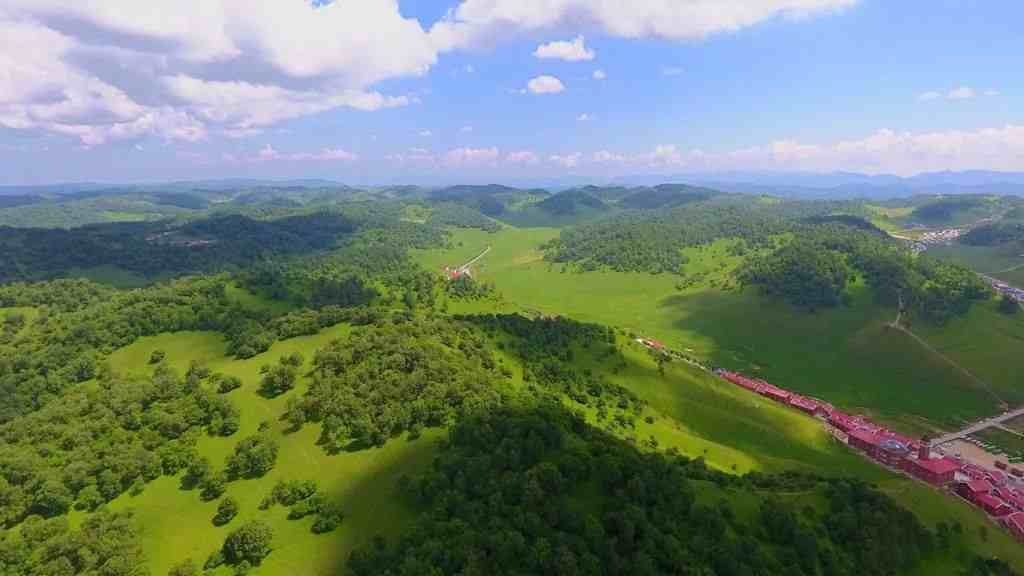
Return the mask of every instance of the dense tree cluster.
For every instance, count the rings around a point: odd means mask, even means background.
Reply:
[[[960,238],[961,242],[974,246],[997,246],[1015,242],[1024,243],[1024,222],[1020,221],[1000,222],[977,227],[970,230]]]
[[[251,263],[269,256],[306,253],[332,247],[340,236],[353,233],[358,225],[338,213],[325,212],[290,216],[268,220],[259,220],[239,215],[216,216],[184,224],[152,223],[122,223],[88,226],[71,230],[0,228],[0,282],[43,279],[64,274],[71,270],[110,265],[147,276],[227,269]]]
[[[609,428],[629,433],[635,426],[635,418],[642,412],[643,402],[628,390],[612,383],[591,369],[580,367],[576,361],[578,353],[584,352],[600,360],[611,359],[613,371],[624,366],[624,360],[616,345],[616,337],[613,329],[601,325],[578,322],[564,317],[531,319],[515,314],[467,316],[461,319],[482,327],[487,333],[500,340],[498,345],[522,362],[523,378],[533,396],[546,395],[555,399],[567,399],[582,406],[597,408],[597,418]],[[500,338],[509,336],[510,340],[505,341]]]
[[[928,223],[948,223],[952,221],[957,213],[978,208],[984,206],[988,200],[984,197],[967,195],[944,198],[928,202],[914,209],[910,216],[915,220]]]
[[[486,298],[494,294],[494,286],[491,284],[480,282],[468,274],[464,274],[446,282],[445,287],[445,293],[452,298],[462,300],[476,300]]]
[[[321,444],[329,450],[382,445],[388,438],[407,431],[414,433],[423,428],[450,424],[459,414],[496,405],[500,399],[498,381],[502,378],[483,336],[469,325],[440,318],[408,318],[398,314],[391,319],[382,319],[371,325],[354,330],[347,339],[334,342],[316,353],[313,362],[313,382],[302,401],[289,405],[288,417],[295,426],[309,420],[322,422]]]
[[[764,258],[754,258],[749,261],[740,276],[743,282],[760,286],[767,294],[784,298],[794,305],[811,309],[833,307],[842,303],[851,273],[844,256],[833,250],[827,250],[815,242],[803,239],[796,239]]]
[[[0,393],[5,400],[0,407],[0,423],[41,407],[67,387],[94,378],[100,369],[103,356],[143,336],[183,330],[218,330],[228,335],[230,352],[254,354],[266,350],[277,336],[272,334],[257,342],[245,341],[249,334],[244,328],[269,318],[267,314],[247,309],[229,299],[225,292],[227,278],[219,276],[186,279],[130,291],[111,291],[83,281],[66,281],[29,285],[18,284],[0,287],[0,305],[39,306],[40,310],[35,321],[11,341],[0,345]],[[62,297],[54,295],[61,290],[67,291]]]
[[[354,575],[487,574],[629,574],[806,575],[821,574],[882,576],[909,571],[934,552],[934,537],[918,520],[883,495],[857,482],[818,481],[829,510],[821,512],[757,495],[764,502],[759,519],[744,519],[724,500],[716,506],[696,502],[694,481],[712,482],[746,492],[746,483],[708,470],[701,463],[678,456],[644,453],[595,429],[555,404],[534,409],[503,409],[457,423],[431,470],[401,483],[404,494],[423,512],[413,527],[394,545],[379,541],[352,554],[348,566]]]
[[[479,211],[465,205],[451,202],[441,202],[433,205],[430,214],[430,223],[436,226],[445,227],[470,228],[483,230],[489,232],[495,232],[501,229],[501,225],[494,220],[484,215]],[[482,207],[487,210],[487,205]],[[490,212],[494,212],[493,206]]]
[[[63,395],[41,410],[0,426],[0,524],[10,527],[33,513],[47,518],[63,514],[73,508],[92,510],[135,486],[189,467],[195,460],[195,442],[204,429],[210,434],[225,435],[238,429],[238,410],[225,398],[187,383],[161,364],[151,380],[127,380],[104,373],[97,384],[84,386]]]
[[[277,365],[264,365],[261,369],[262,378],[260,386],[260,393],[266,397],[272,398],[281,395],[295,387],[299,374],[299,369],[305,361],[298,352],[291,355],[282,357]]]
[[[275,440],[267,435],[263,434],[257,434],[243,439],[235,446],[234,453],[227,458],[225,467],[228,479],[232,480],[242,478],[255,478],[262,477],[273,468],[276,463],[279,448]]]
[[[619,271],[641,271],[655,273],[678,273],[684,269],[685,261],[681,252],[683,248],[710,243],[717,239],[734,237],[743,238],[753,247],[767,243],[772,236],[791,229],[791,225],[774,211],[763,208],[750,207],[750,201],[740,202],[724,199],[719,201],[696,202],[668,210],[654,211],[628,212],[599,221],[562,230],[560,237],[545,246],[546,258],[554,262],[577,262],[586,269],[606,267]]]
[[[86,518],[80,527],[73,529],[66,518],[44,519],[34,516],[26,520],[17,531],[10,531],[0,538],[0,574],[7,576],[63,576],[86,575],[119,576],[149,576],[139,542],[139,531],[134,520],[129,513],[112,513],[101,511]]]
[[[974,302],[988,300],[992,291],[973,271],[958,265],[941,261],[924,255],[915,257],[903,246],[876,233],[844,225],[832,223],[801,228],[794,239],[768,255],[749,258],[738,274],[742,281],[759,286],[768,293],[781,297],[796,305],[811,308],[834,306],[842,302],[849,279],[861,273],[878,300],[893,305],[901,302],[905,309],[931,321],[941,323],[955,316],[965,314]]]

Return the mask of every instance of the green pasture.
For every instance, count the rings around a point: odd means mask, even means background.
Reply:
[[[727,240],[701,249],[692,249],[686,277],[605,271],[579,273],[566,266],[543,261],[539,246],[557,235],[557,230],[508,228],[493,234],[470,230],[455,231],[451,249],[416,252],[417,259],[429,269],[465,262],[489,245],[493,250],[473,268],[478,279],[496,284],[501,303],[450,303],[451,311],[476,312],[498,308],[564,316],[616,326],[632,334],[653,337],[710,364],[757,374],[785,387],[822,398],[848,409],[867,412],[905,431],[919,433],[950,427],[996,412],[998,404],[985,387],[952,366],[948,359],[887,325],[896,315],[896,310],[876,305],[864,286],[854,286],[851,306],[812,313],[793,309],[789,304],[760,296],[753,290],[723,289],[740,258],[727,255]],[[1016,361],[995,362],[952,341],[947,347],[943,338],[955,340],[965,329],[914,327],[956,362],[982,377],[1007,367],[1001,374],[991,374],[992,385],[1008,399],[1024,400],[1024,388],[1011,375]],[[962,322],[987,340],[995,337],[985,305]],[[1004,326],[1012,334],[1024,334],[1024,320],[1020,319]],[[1002,345],[983,340],[974,343],[979,349],[999,351]],[[687,285],[689,277],[698,277],[701,281]]]
[[[991,246],[972,246],[958,243],[931,248],[925,253],[930,256],[964,265],[977,271],[986,274],[1011,282],[1011,278],[1024,278],[1024,251],[1018,246],[1013,245]]]
[[[240,439],[256,432],[262,422],[267,421],[281,448],[275,468],[264,478],[231,482],[226,493],[239,500],[241,511],[238,517],[225,527],[214,527],[211,521],[218,502],[201,502],[197,492],[180,490],[180,479],[165,477],[149,484],[140,496],[124,495],[112,503],[113,508],[133,508],[144,530],[143,544],[153,575],[165,574],[171,566],[191,556],[200,565],[213,550],[218,549],[229,530],[247,520],[257,517],[269,523],[275,531],[275,549],[255,575],[335,574],[343,567],[350,551],[378,534],[393,535],[404,525],[409,513],[396,499],[395,486],[399,475],[413,473],[429,463],[441,431],[429,431],[417,440],[395,439],[383,448],[330,456],[316,445],[318,426],[308,426],[296,433],[285,433],[285,426],[278,421],[288,396],[303,393],[305,383],[281,397],[269,401],[258,394],[259,367],[297,350],[311,360],[315,350],[347,333],[348,326],[337,326],[315,335],[276,343],[268,352],[242,362],[224,356],[225,341],[218,334],[199,332],[175,333],[146,338],[114,353],[110,360],[117,371],[144,374],[152,370],[147,361],[154,350],[164,350],[170,364],[183,373],[193,359],[206,360],[213,371],[235,375],[243,379],[243,387],[228,394],[241,411],[241,430],[230,438],[202,438],[199,449],[218,468]],[[256,507],[279,479],[317,479],[322,492],[342,505],[346,517],[340,529],[325,535],[314,535],[310,530],[312,518],[296,521],[287,520],[287,508],[276,507],[264,512]],[[230,574],[226,567],[216,574]]]

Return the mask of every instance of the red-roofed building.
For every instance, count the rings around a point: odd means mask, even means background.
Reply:
[[[974,502],[989,514],[996,517],[1006,516],[1014,512],[1013,508],[1008,504],[999,498],[991,494],[978,494],[975,499]]]
[[[644,340],[645,344],[649,346],[658,350],[665,350],[666,348],[665,344],[657,340],[648,338]]]
[[[973,480],[980,480],[985,479],[986,475],[986,471],[985,469],[973,464],[965,464],[962,469],[962,472]]]
[[[779,402],[786,403],[791,395],[791,393],[775,386],[765,383],[759,392],[764,396]]]
[[[1003,500],[1013,507],[1016,511],[1024,511],[1024,498],[1014,493],[1010,493],[1003,495]]]
[[[855,417],[838,410],[834,410],[828,420],[829,424],[842,431],[848,433],[855,427]]]
[[[867,430],[859,429],[851,429],[848,434],[848,441],[849,445],[873,456],[879,442],[877,435]]]
[[[1002,519],[1003,523],[1012,534],[1020,541],[1024,541],[1024,512],[1019,512],[1009,515]]]
[[[972,502],[978,502],[978,497],[989,494],[994,487],[987,480],[981,479],[975,479],[968,482],[963,482],[958,485],[956,489],[957,493],[966,499]]]
[[[911,475],[930,484],[938,486],[945,485],[954,481],[956,472],[961,468],[961,464],[950,458],[932,459],[934,458],[923,459],[919,458],[915,459],[907,458],[902,463],[902,469]]]
[[[808,414],[815,414],[820,404],[816,401],[796,394],[792,394],[789,399],[788,403],[792,406]]]
[[[986,478],[995,486],[1004,486],[1007,480],[1006,476],[1003,472],[996,470],[991,470],[986,473]]]

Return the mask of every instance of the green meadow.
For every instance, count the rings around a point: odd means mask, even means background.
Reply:
[[[1020,247],[1012,245],[992,246],[972,246],[964,244],[951,244],[928,249],[928,255],[958,263],[971,268],[979,272],[990,275],[1011,283],[1024,284],[1024,254]]]
[[[289,395],[302,394],[308,382],[304,379],[293,391],[272,400],[258,395],[259,367],[298,350],[310,359],[318,348],[349,333],[349,326],[339,324],[316,335],[277,342],[268,352],[244,361],[225,357],[225,343],[221,335],[205,332],[184,332],[143,338],[111,355],[111,366],[124,373],[148,374],[153,368],[147,363],[154,350],[164,350],[172,367],[183,373],[194,359],[205,361],[213,371],[238,376],[244,385],[228,395],[241,411],[240,430],[230,438],[201,438],[199,452],[219,467],[238,441],[266,425],[281,447],[276,467],[263,478],[230,482],[226,493],[240,502],[240,515],[224,527],[212,526],[217,502],[202,502],[196,490],[182,490],[179,477],[163,477],[147,485],[140,495],[122,495],[110,505],[116,509],[132,508],[143,530],[143,545],[152,575],[160,575],[188,557],[200,564],[222,543],[230,529],[254,517],[269,523],[275,534],[273,551],[253,574],[266,576],[342,574],[348,554],[377,535],[396,536],[414,515],[396,496],[397,478],[428,466],[444,430],[430,430],[417,440],[393,439],[382,448],[330,455],[316,445],[319,425],[307,425],[297,433],[289,433],[279,420]],[[1003,532],[992,527],[982,539],[978,528],[988,522],[977,512],[926,487],[883,470],[835,442],[814,419],[731,385],[683,362],[670,362],[660,374],[655,360],[645,348],[623,335],[620,342],[627,366],[616,372],[581,350],[579,361],[631,390],[647,403],[632,437],[641,445],[653,436],[660,450],[674,448],[689,456],[703,459],[713,468],[729,472],[805,470],[827,475],[856,476],[875,484],[904,503],[928,524],[959,521],[966,530],[950,554],[969,549],[996,555],[1024,566],[1024,551]],[[310,531],[312,519],[290,521],[283,506],[260,511],[257,503],[281,480],[315,479],[326,496],[340,505],[346,517],[338,531],[317,536]],[[496,353],[513,368],[513,386],[522,390],[521,370],[500,351]],[[919,574],[952,574],[946,564],[938,561]],[[252,304],[268,305],[244,291],[233,290],[234,296]],[[698,497],[715,502],[725,495],[710,488]],[[573,279],[577,274],[545,270],[550,277]],[[495,243],[494,255],[521,253]],[[811,493],[792,497],[812,504],[819,495]],[[225,576],[232,572],[224,567],[212,573]],[[463,248],[471,252],[478,248],[463,240]],[[592,424],[601,425],[593,413],[587,413]],[[79,523],[84,516],[76,512],[71,519]],[[729,504],[743,510],[743,501]]]
[[[318,427],[308,426],[296,433],[287,433],[279,418],[289,395],[302,394],[305,382],[281,397],[270,400],[258,395],[259,367],[298,350],[309,358],[321,346],[347,333],[347,326],[337,326],[315,335],[276,343],[268,352],[242,362],[224,356],[224,341],[218,334],[197,332],[167,334],[143,339],[112,354],[111,363],[120,372],[145,374],[152,370],[147,361],[154,350],[164,350],[170,364],[183,373],[193,359],[205,360],[213,371],[239,376],[244,385],[228,395],[241,411],[240,431],[228,438],[202,438],[199,452],[219,468],[240,439],[256,432],[262,422],[267,422],[280,447],[277,465],[263,478],[231,482],[226,493],[240,502],[240,515],[224,527],[216,527],[211,523],[218,501],[202,502],[196,490],[182,491],[179,477],[164,477],[150,483],[138,497],[125,494],[111,504],[114,509],[132,508],[144,529],[143,543],[152,574],[161,575],[183,559],[191,558],[201,565],[210,553],[219,548],[230,529],[256,516],[270,524],[275,533],[274,550],[257,573],[270,575],[335,574],[343,567],[350,551],[378,534],[396,534],[410,514],[394,497],[398,476],[414,472],[429,463],[440,431],[429,431],[414,442],[396,438],[381,449],[330,455],[316,445]],[[323,494],[342,505],[346,518],[337,531],[317,536],[310,531],[312,518],[295,521],[286,519],[287,509],[279,506],[261,512],[257,506],[278,480],[316,479]],[[215,574],[231,574],[226,567]]]
[[[887,326],[897,310],[876,305],[864,285],[855,285],[850,306],[813,313],[798,311],[784,303],[762,297],[754,291],[731,288],[729,274],[741,260],[726,253],[727,241],[688,251],[690,258],[685,277],[604,271],[580,273],[567,266],[544,261],[539,246],[557,235],[557,230],[507,228],[494,234],[473,230],[456,230],[451,249],[417,252],[417,259],[430,269],[465,262],[490,245],[493,250],[473,268],[479,280],[495,283],[500,303],[451,303],[453,311],[476,312],[491,308],[567,316],[614,326],[634,334],[657,338],[708,363],[757,374],[790,389],[817,396],[848,409],[866,412],[906,432],[920,433],[951,428],[997,411],[1000,404],[989,391],[990,387],[1006,402],[1024,402],[1024,387],[1014,375],[1024,372],[1024,357],[1007,353],[1024,340],[1024,315],[1017,318],[996,317],[991,305],[977,306],[973,314],[943,327],[917,326],[913,328],[931,347]]]

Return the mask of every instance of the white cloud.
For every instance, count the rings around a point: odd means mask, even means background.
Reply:
[[[700,149],[682,150],[672,144],[663,144],[646,153],[627,154],[603,150],[585,158],[590,164],[616,165],[623,170],[649,169],[711,171],[726,170],[855,171],[874,174],[886,173],[906,175],[929,171],[981,169],[1008,171],[1018,171],[1024,168],[1024,126],[1007,125],[1002,127],[968,131],[904,132],[882,129],[862,138],[822,144],[808,143],[792,139],[777,140],[767,144],[723,152],[708,152]],[[565,166],[582,164],[579,153],[551,156],[551,161]]]
[[[623,155],[614,153],[607,150],[601,150],[593,154],[591,158],[592,162],[601,164],[618,163],[622,163],[627,161],[627,157]]]
[[[433,135],[432,131],[428,130],[422,130],[417,134],[421,137],[430,137]]]
[[[553,163],[567,169],[578,167],[583,157],[582,153],[578,152],[564,155],[553,155],[549,156],[548,160]]]
[[[492,165],[498,160],[500,153],[498,149],[494,147],[488,148],[459,148],[451,150],[444,155],[444,163],[450,167],[469,166]]]
[[[719,1],[646,0],[642,2],[629,2],[608,0],[465,0],[429,31],[435,46],[442,50],[484,44],[512,30],[531,32],[572,27],[596,29],[613,36],[625,38],[639,38],[656,37],[677,40],[699,39],[714,34],[732,32],[778,17],[802,18],[836,10],[856,4],[857,0],[737,0]]]
[[[464,125],[460,130],[461,132],[466,133],[471,133],[474,131],[474,127],[470,125]]]
[[[607,76],[606,72],[602,69],[596,69],[592,74],[592,78],[596,80],[606,80]]]
[[[559,79],[553,76],[547,75],[544,75],[533,78],[528,82],[527,89],[534,94],[556,94],[564,91],[565,87]]]
[[[188,159],[198,164],[210,165],[215,164],[233,164],[238,165],[285,161],[290,162],[316,161],[323,162],[345,162],[350,163],[358,160],[360,156],[340,148],[326,148],[313,152],[282,153],[269,144],[265,144],[259,151],[252,154],[242,154],[222,153],[218,159],[214,160],[193,152],[182,152],[177,155],[183,158]]]
[[[397,0],[366,2],[335,2],[318,7],[302,1],[251,0],[242,11],[234,0],[184,0],[150,3],[92,0],[70,3],[57,0],[5,0],[0,11],[0,126],[70,135],[87,145],[150,134],[178,140],[199,140],[212,131],[232,136],[249,134],[260,126],[344,106],[365,110],[410,104],[411,98],[385,96],[367,89],[378,81],[424,74],[437,60],[437,49],[417,20],[401,17]]]
[[[531,151],[525,150],[520,151],[515,151],[508,154],[505,159],[505,163],[516,165],[533,165],[538,164],[540,160],[537,154]]]
[[[577,121],[580,122],[587,122],[593,119],[593,117],[588,113],[583,113],[578,116],[577,117]]]
[[[954,89],[947,93],[946,98],[952,100],[973,99],[976,95],[975,91],[970,87],[966,86],[961,86],[955,89]]]
[[[966,100],[975,98],[978,94],[973,88],[965,85],[963,85],[944,93],[933,91],[924,92],[918,96],[918,100],[923,101],[932,101],[940,99],[953,100]],[[994,90],[989,90],[983,93],[987,96],[994,96],[1000,93]]]
[[[593,60],[596,56],[594,51],[586,47],[584,37],[581,35],[570,41],[555,41],[545,44],[540,45],[534,52],[534,56],[541,59],[558,59],[571,62]]]
[[[683,74],[684,70],[680,67],[668,66],[662,68],[661,73],[663,76],[670,77],[678,76]]]
[[[467,65],[463,68],[465,72],[471,74],[475,73],[475,69],[473,65]]]

